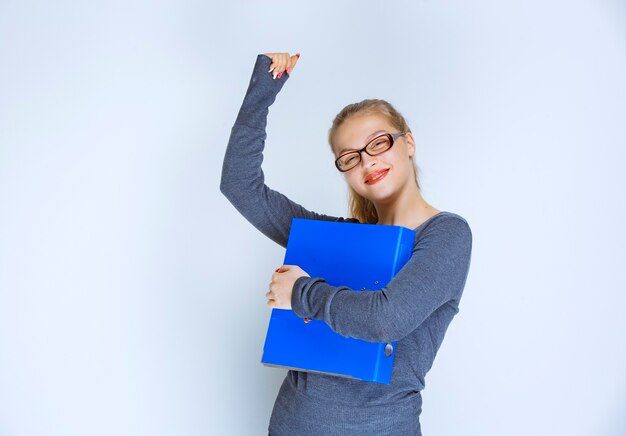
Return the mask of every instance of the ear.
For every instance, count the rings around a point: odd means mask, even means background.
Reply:
[[[415,152],[415,142],[411,132],[407,132],[405,135],[408,150],[409,154],[409,157],[413,157],[413,156]]]

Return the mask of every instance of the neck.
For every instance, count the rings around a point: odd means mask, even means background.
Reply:
[[[434,215],[440,212],[426,202],[415,184],[408,184],[407,189],[402,191],[398,196],[385,202],[374,203],[375,205],[379,219],[377,224],[394,225],[402,226],[413,229]]]

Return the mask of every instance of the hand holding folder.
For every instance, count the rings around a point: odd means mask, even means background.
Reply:
[[[293,218],[284,263],[288,265],[296,265],[312,277],[323,277],[329,285],[348,287],[354,291],[376,291],[382,289],[408,261],[411,255],[415,237],[415,231],[399,226],[364,224]],[[288,309],[273,308],[266,336],[262,361],[265,365],[282,367],[303,371],[312,371],[382,383],[390,383],[396,343],[375,343],[343,336],[335,332],[323,321],[301,319]]]
[[[265,294],[268,299],[268,306],[272,308],[283,309],[291,309],[291,301],[293,285],[299,277],[311,277],[297,265],[283,265],[278,268],[272,276],[269,288],[270,290]]]

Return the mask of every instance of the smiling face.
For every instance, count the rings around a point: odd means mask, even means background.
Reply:
[[[413,136],[409,132],[397,138],[391,148],[382,154],[371,156],[364,152],[361,153],[361,162],[355,167],[343,173],[347,182],[356,193],[376,204],[386,203],[398,198],[415,180],[412,161],[410,157],[414,155],[415,147]],[[336,131],[333,137],[333,150],[336,158],[349,150],[357,150],[363,148],[370,140],[383,133],[395,133],[399,131],[385,116],[377,114],[357,114],[345,120]]]

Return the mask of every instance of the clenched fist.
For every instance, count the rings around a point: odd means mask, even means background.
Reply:
[[[273,72],[273,79],[280,78],[285,71],[290,75],[298,60],[301,55],[299,53],[295,55],[291,56],[287,53],[263,53],[269,57],[272,61],[269,72]]]
[[[292,292],[295,281],[301,277],[311,277],[297,265],[284,265],[276,270],[269,285],[269,290],[266,294],[267,299],[267,303],[270,308],[291,309],[291,304]]]

